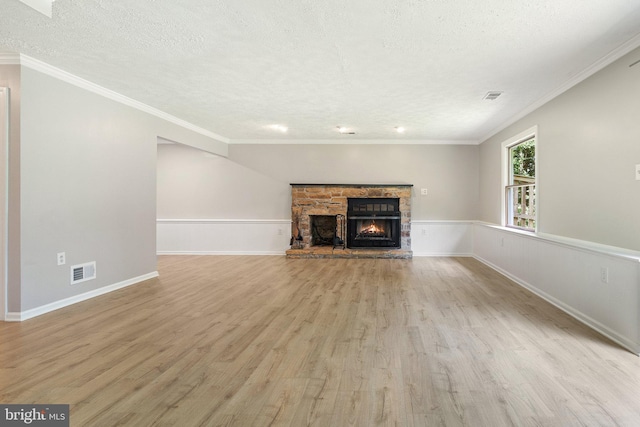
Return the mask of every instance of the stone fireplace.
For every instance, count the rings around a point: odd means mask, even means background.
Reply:
[[[345,184],[292,184],[292,248],[286,252],[288,257],[355,257],[412,258],[410,233],[412,185],[397,184],[385,185]]]

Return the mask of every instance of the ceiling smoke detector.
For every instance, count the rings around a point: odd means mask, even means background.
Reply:
[[[491,91],[486,94],[483,99],[486,100],[490,100],[492,101],[498,98],[503,92],[499,91]]]

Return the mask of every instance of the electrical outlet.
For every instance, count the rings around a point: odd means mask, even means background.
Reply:
[[[283,235],[283,230],[284,229],[280,228],[278,230],[278,235]]]
[[[427,235],[427,231],[426,229],[422,229],[421,232],[422,235],[425,236]]]
[[[500,239],[500,246],[503,247],[504,245],[504,239],[502,236]]]
[[[428,189],[426,188],[422,188],[421,191],[421,195],[426,196],[428,193]]]
[[[640,180],[640,164],[637,164],[636,167],[636,180]]]
[[[601,282],[607,284],[609,281],[609,273],[608,268],[604,267],[601,267]]]
[[[66,263],[66,256],[65,252],[62,252],[57,254],[57,264],[58,266],[63,265]]]

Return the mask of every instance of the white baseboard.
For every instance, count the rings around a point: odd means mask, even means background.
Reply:
[[[475,256],[471,253],[446,252],[418,252],[414,251],[413,254],[414,257],[472,257]]]
[[[19,322],[62,308],[102,295],[142,282],[143,281],[158,277],[158,271],[150,273],[133,278],[117,283],[61,300],[21,312],[9,312],[6,317],[6,321]]]

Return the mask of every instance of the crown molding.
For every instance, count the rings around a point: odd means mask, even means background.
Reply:
[[[487,140],[514,123],[528,115],[560,95],[593,75],[604,68],[640,46],[640,33],[628,41],[610,52],[579,73],[569,79],[554,90],[550,92],[515,115],[487,134],[479,140],[480,144]]]
[[[352,139],[345,137],[346,138],[326,139],[231,139],[229,142],[230,145],[254,144],[259,145],[351,145],[478,145],[481,141],[473,140],[432,140],[410,139]]]
[[[229,143],[229,139],[225,137],[204,129],[143,103],[127,97],[116,92],[98,85],[36,59],[23,54],[7,53],[0,53],[0,64],[18,64],[50,76],[80,88],[136,109],[177,125],[184,128],[224,143]]]
[[[16,53],[4,52],[0,52],[0,65],[19,65],[20,63],[20,55]]]

